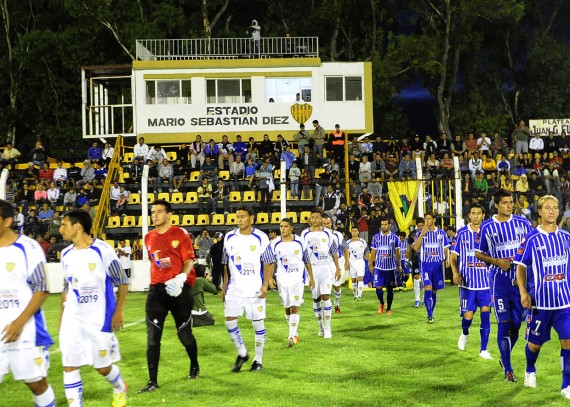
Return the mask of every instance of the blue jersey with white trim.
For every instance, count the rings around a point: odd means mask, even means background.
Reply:
[[[512,215],[508,221],[502,222],[498,221],[495,214],[493,217],[483,222],[477,235],[475,246],[475,250],[484,253],[493,258],[500,259],[507,259],[513,261],[522,240],[532,229],[530,222],[526,218],[516,215]],[[499,267],[492,264],[489,268],[490,273],[501,272],[512,280],[516,280],[516,267],[512,266],[508,271],[504,271]]]
[[[442,263],[445,259],[445,248],[449,246],[447,235],[442,229],[435,227],[434,230],[428,230],[423,237],[420,248],[419,255],[419,261],[423,263]],[[421,234],[421,230],[416,234],[415,240],[417,240]]]
[[[370,250],[376,250],[374,268],[382,270],[394,270],[397,268],[396,255],[396,250],[400,251],[400,240],[397,235],[391,232],[384,234],[381,232],[375,234],[370,245]]]
[[[570,233],[559,228],[554,232],[545,232],[540,226],[535,230],[531,231],[522,241],[516,255],[514,262],[525,267],[527,274],[527,288],[538,309],[558,309],[570,307],[570,286],[568,282],[568,276],[570,244]]]
[[[489,285],[488,272],[486,263],[480,260],[475,257],[475,243],[477,232],[472,230],[469,224],[458,230],[450,246],[450,251],[454,253],[458,256],[457,268],[462,278],[463,282],[462,286],[471,290],[484,290],[489,289]]]

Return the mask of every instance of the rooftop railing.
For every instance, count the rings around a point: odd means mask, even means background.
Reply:
[[[190,39],[144,39],[136,41],[136,60],[150,61],[173,60],[225,59],[272,58],[313,57],[319,57],[318,37],[263,37],[258,40],[251,38],[212,38]]]

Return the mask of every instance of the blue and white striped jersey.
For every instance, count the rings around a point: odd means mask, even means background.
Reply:
[[[400,248],[401,258],[404,259],[408,248],[409,243],[408,242],[406,237],[404,240],[400,240],[399,244]]]
[[[568,282],[568,277],[570,242],[570,233],[557,228],[556,232],[546,233],[540,226],[535,230],[531,231],[522,241],[516,255],[514,263],[524,266],[527,272],[527,288],[538,309],[558,309],[570,307],[570,286]]]
[[[523,239],[532,229],[530,222],[526,218],[516,215],[512,215],[508,221],[502,222],[496,220],[496,214],[493,217],[483,222],[477,235],[475,246],[475,250],[482,252],[493,258],[514,260],[517,251]],[[512,266],[508,272],[503,271],[497,265],[491,265],[489,268],[490,273],[499,272],[503,272],[512,280],[516,280],[516,267]]]
[[[299,236],[293,235],[293,241],[283,241],[281,235],[270,242],[270,255],[272,262],[276,262],[276,276],[280,284],[286,282],[305,281],[305,264],[310,263],[310,256]]]
[[[376,251],[374,267],[375,269],[386,270],[394,270],[397,268],[396,255],[396,250],[400,251],[400,240],[397,235],[391,232],[386,235],[381,232],[375,234],[370,245],[370,249]]]
[[[442,229],[435,227],[435,230],[427,231],[422,240],[419,253],[419,261],[425,263],[442,263],[445,259],[445,248],[449,246],[447,235]],[[421,230],[418,230],[414,240],[416,241],[421,234]]]
[[[457,232],[451,244],[450,251],[456,254],[458,257],[457,267],[463,281],[463,287],[472,290],[484,290],[489,289],[488,271],[486,263],[476,258],[474,249],[477,233],[471,229],[470,225],[466,225]]]
[[[301,232],[301,239],[304,243],[310,254],[310,263],[314,266],[329,266],[334,254],[338,254],[338,249],[336,241],[331,231],[326,228],[322,227],[317,231],[311,231],[309,227]]]

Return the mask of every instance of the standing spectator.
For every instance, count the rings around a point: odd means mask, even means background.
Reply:
[[[214,139],[210,139],[208,143],[209,144],[206,144],[204,152],[205,156],[205,161],[209,156],[212,161],[217,162],[220,153],[219,150],[219,144],[215,143]],[[200,169],[201,171],[202,169],[202,162]]]
[[[368,245],[369,242],[369,237],[368,239],[369,233],[368,216],[368,212],[366,208],[362,208],[361,211],[360,217],[357,221],[357,225],[359,233],[359,237],[364,240]]]
[[[217,188],[214,190],[212,198],[212,212],[215,213],[217,209],[217,202],[222,201],[224,213],[225,216],[231,212],[229,200],[230,190],[224,183],[223,179],[218,179]]]
[[[131,269],[132,265],[131,260],[132,251],[131,247],[126,245],[126,240],[122,238],[119,242],[119,246],[116,249],[117,255],[124,271],[128,279],[132,278],[131,277]]]
[[[272,168],[270,165],[269,158],[265,158],[263,163],[261,167],[257,170],[256,174],[256,178],[261,197],[260,201],[261,211],[265,212],[269,212],[269,208],[271,207],[271,195],[269,190],[270,182],[272,182]]]
[[[54,172],[55,171],[50,168],[48,163],[44,163],[41,169],[40,169],[38,177],[40,182],[46,182],[48,183],[54,180]]]
[[[180,158],[178,158],[175,163],[173,167],[173,192],[178,192],[181,188],[182,184],[186,181],[186,166]]]
[[[136,157],[133,162],[130,169],[130,178],[132,182],[136,183],[140,183],[141,179],[142,179],[143,165],[143,161],[139,161],[139,157]]]
[[[335,193],[332,185],[328,183],[327,188],[327,192],[323,196],[322,201],[322,209],[323,213],[328,214],[333,223],[336,219],[336,213],[340,206],[340,197]]]
[[[17,149],[13,147],[13,143],[10,141],[8,141],[6,146],[2,154],[0,162],[2,165],[4,167],[8,165],[12,165],[17,163],[18,159],[21,155],[21,154]]]
[[[312,124],[314,128],[313,135],[313,139],[314,143],[313,150],[316,156],[323,158],[323,149],[326,137],[325,129],[321,125],[320,127],[318,120],[313,120]]]
[[[301,199],[310,199],[311,183],[312,178],[308,169],[303,169],[302,175],[301,175],[300,179],[302,187],[302,192]]]
[[[212,186],[209,182],[208,178],[202,178],[202,183],[197,189],[198,200],[199,208],[199,213],[203,214],[207,213],[216,214],[211,208],[212,195],[213,189],[212,191]]]
[[[68,176],[67,171],[62,165],[62,161],[58,160],[57,164],[57,168],[54,170],[53,174],[53,178],[56,183],[57,187],[64,188],[67,182],[67,180]]]
[[[106,142],[102,151],[101,165],[108,166],[110,163],[114,154],[114,147],[113,147],[107,142]]]
[[[155,192],[162,192],[162,183],[167,181],[168,185],[168,190],[170,193],[173,192],[173,177],[174,173],[172,165],[169,162],[167,158],[164,158],[158,166],[158,175],[155,181],[155,186],[154,188]]]
[[[34,149],[33,148],[31,152],[32,160],[33,164],[39,166],[40,168],[44,166],[43,165],[46,159],[45,150],[40,140],[36,141]]]
[[[514,129],[511,135],[512,140],[516,147],[516,154],[520,156],[520,154],[524,153],[528,153],[529,140],[531,136],[529,128],[525,126],[525,123],[522,119],[518,124],[517,128]]]
[[[197,165],[199,161],[200,164],[200,169],[205,160],[206,144],[202,140],[200,135],[197,135],[195,141],[192,142],[189,147],[190,157],[191,169],[194,170],[198,168]]]
[[[297,199],[299,196],[299,181],[301,174],[301,172],[297,165],[297,161],[296,160],[292,162],[292,166],[290,170],[289,171],[289,176],[291,196],[293,199]]]
[[[304,153],[302,163],[303,170],[304,169],[308,170],[312,178],[313,176],[314,178],[315,169],[317,164],[317,160],[315,152],[307,145],[305,145],[304,148]]]
[[[147,157],[149,153],[149,147],[146,143],[145,145],[145,140],[142,136],[141,138],[140,136],[138,144],[137,143],[134,147],[134,153],[133,162],[136,158],[140,162],[145,162]]]
[[[345,138],[345,132],[340,129],[340,124],[335,124],[335,129],[330,135],[329,142],[331,146],[332,150],[332,154],[331,156],[335,158],[338,163],[344,163]]]
[[[221,232],[216,232],[214,236],[215,242],[211,247],[209,254],[210,262],[212,266],[212,282],[218,290],[221,286],[221,281],[223,273],[224,267],[222,263],[223,255],[223,246],[224,234]]]
[[[251,26],[249,27],[251,31],[252,49],[252,53],[255,55],[259,56],[260,52],[261,52],[260,47],[260,35],[261,27],[258,23],[257,20],[252,20]]]
[[[245,161],[248,150],[247,144],[246,143],[242,141],[242,139],[241,135],[237,135],[236,137],[236,141],[233,145],[233,149],[234,161],[236,160],[239,155],[241,157],[241,161],[244,162]]]
[[[102,158],[102,149],[98,144],[97,142],[93,142],[91,147],[89,148],[87,153],[87,157],[91,162],[92,163],[97,163],[101,162]]]
[[[148,154],[146,158],[148,160],[146,161],[151,160],[157,165],[162,162],[166,157],[167,159],[167,154],[163,148],[159,145],[155,145],[154,147],[150,149]]]
[[[233,144],[228,141],[227,135],[222,135],[222,141],[219,145],[218,167],[220,171],[226,168],[230,169],[234,159],[233,156],[234,149]],[[227,167],[224,165],[227,161]]]
[[[305,130],[305,126],[304,124],[300,124],[300,128],[299,132],[296,133],[295,138],[296,143],[297,141],[298,147],[297,147],[299,154],[300,161],[303,162],[304,154],[304,146],[309,145],[310,137],[309,133]]]
[[[285,161],[286,166],[286,170],[288,173],[293,163],[296,159],[295,155],[291,150],[290,144],[285,146],[285,152],[284,150],[281,154],[281,161]]]

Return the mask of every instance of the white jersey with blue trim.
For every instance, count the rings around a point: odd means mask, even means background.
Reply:
[[[516,215],[512,215],[509,220],[502,222],[498,221],[495,214],[493,217],[483,222],[477,235],[475,250],[484,253],[493,258],[500,259],[506,259],[513,261],[522,240],[532,229],[530,222],[526,218]],[[512,280],[516,280],[516,267],[512,266],[509,271],[504,271],[499,267],[495,265],[490,265],[489,269],[490,273],[501,272],[505,274]]]
[[[458,256],[457,269],[463,280],[462,287],[472,290],[484,290],[489,289],[489,283],[488,272],[486,263],[480,260],[475,257],[475,243],[477,232],[472,230],[469,224],[458,230],[451,244],[450,251]]]
[[[361,267],[364,268],[365,264],[365,257],[369,252],[367,243],[364,239],[359,238],[356,240],[351,239],[347,241],[347,245],[349,256],[349,262],[350,266],[356,269]]]
[[[396,254],[396,250],[400,251],[400,240],[397,235],[392,232],[385,234],[380,232],[375,234],[372,240],[370,247],[371,250],[376,250],[376,252],[374,268],[381,270],[395,270],[397,267]]]
[[[78,249],[71,245],[64,249],[61,254],[61,261],[65,280],[66,300],[64,306],[63,318],[73,318],[82,325],[105,332],[112,332],[112,319],[116,306],[114,287],[120,285],[128,284],[127,278],[114,249],[104,241],[95,238],[88,248]]]
[[[321,226],[320,229],[316,231],[311,231],[310,228],[305,229],[301,234],[301,238],[310,254],[310,263],[314,266],[322,267],[324,266],[328,266],[333,259],[333,254],[338,254],[337,249],[338,251],[337,243],[330,230]]]
[[[262,263],[269,264],[273,262],[269,249],[269,238],[263,231],[253,228],[250,234],[246,235],[241,235],[238,228],[226,234],[224,238],[223,259],[223,263],[227,265],[229,271],[230,277],[228,288],[228,293],[241,297],[256,297],[263,284]]]
[[[22,235],[10,246],[0,247],[0,333],[25,310],[35,292],[47,292],[44,267],[46,260],[44,252],[40,245],[34,240]],[[34,316],[27,321],[17,341],[7,344],[0,341],[0,351],[32,348],[38,346],[49,346],[54,343],[48,333],[43,313],[40,309]]]
[[[336,230],[331,230],[334,239],[335,239],[337,246],[337,252],[339,259],[343,257],[344,255],[344,250],[347,248],[346,241],[343,234],[340,232]]]
[[[302,241],[299,236],[293,235],[293,241],[283,241],[281,235],[270,242],[270,251],[276,265],[276,274],[279,284],[284,283],[301,282],[305,282],[305,264],[310,262],[310,257]]]
[[[449,242],[446,234],[442,229],[435,227],[434,230],[428,230],[423,237],[419,254],[419,261],[423,263],[436,263],[445,261],[445,248],[449,246]],[[417,240],[421,234],[421,231],[418,231],[415,240]]]
[[[525,267],[527,274],[527,288],[538,309],[558,309],[570,307],[570,286],[568,281],[570,242],[570,233],[559,228],[554,232],[546,232],[539,225],[536,230],[531,231],[523,240],[517,252],[514,262]]]

